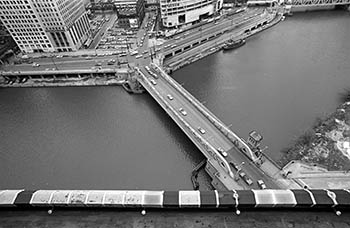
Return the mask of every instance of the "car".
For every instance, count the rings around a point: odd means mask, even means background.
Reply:
[[[262,181],[264,180],[258,180],[257,182],[258,186],[262,189],[266,189],[266,186],[264,182]]]
[[[253,183],[253,182],[244,172],[240,172],[239,175],[248,185],[252,185]]]
[[[203,128],[199,127],[198,126],[198,130],[201,134],[205,134],[206,132]]]
[[[178,37],[173,38],[176,40],[180,39],[179,35]]]
[[[151,71],[149,72],[154,78],[158,79],[159,78],[158,75]]]
[[[156,85],[158,83],[154,80],[152,79],[150,80],[153,85]]]
[[[62,58],[64,56],[62,55],[57,55],[56,58]]]
[[[108,65],[112,65],[117,61],[115,59],[111,59],[110,60],[109,59],[107,63]]]
[[[169,94],[168,93],[167,97],[169,100],[173,100],[173,96]]]
[[[136,50],[130,53],[131,56],[139,54],[138,53],[138,51]]]
[[[218,146],[217,151],[221,153],[223,157],[227,157],[228,156],[227,152],[225,152],[220,146],[219,148]]]
[[[96,66],[100,66],[103,65],[99,62],[96,62],[95,65]]]
[[[136,55],[135,58],[137,59],[142,57],[144,55],[138,54],[140,55]]]
[[[240,172],[239,175],[242,179],[247,175],[243,172]]]
[[[150,69],[149,66],[145,66],[145,68],[149,73]]]
[[[87,60],[91,60],[93,58],[89,56],[84,58]]]
[[[148,52],[148,50],[146,50],[142,52],[144,53],[142,54],[147,54]]]
[[[179,110],[182,115],[185,116],[187,115],[187,112],[182,108],[179,109]]]
[[[234,170],[238,171],[238,167],[231,161],[229,163],[233,169],[236,169]]]
[[[22,78],[21,78],[19,82],[21,83],[25,83],[28,79],[29,78],[24,77]]]
[[[178,45],[174,44],[170,46],[172,47],[170,48],[173,48],[178,47],[176,46]]]
[[[41,65],[35,62],[31,65],[34,67],[39,67]]]
[[[253,184],[253,181],[247,176],[246,176],[243,178],[244,180],[249,186]]]

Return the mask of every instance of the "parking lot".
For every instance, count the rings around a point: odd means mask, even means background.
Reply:
[[[107,28],[102,37],[96,49],[116,49],[121,53],[127,53],[129,47],[130,48],[136,41],[136,35],[137,31],[133,29],[128,29],[122,28],[118,26],[118,20],[116,20],[112,25],[111,27]]]

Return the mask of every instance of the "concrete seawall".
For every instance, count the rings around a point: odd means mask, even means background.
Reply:
[[[272,208],[279,209],[283,208],[294,209],[303,208],[305,209],[318,208],[328,209],[326,208],[350,209],[350,190],[327,190],[323,189],[313,190],[304,189],[288,190],[274,190],[266,189],[264,190],[244,190],[222,191],[154,191],[103,190],[38,190],[34,191],[30,190],[0,190],[0,208],[52,208],[54,207],[63,208],[134,208],[183,209],[183,208],[222,209],[232,208],[239,209]]]

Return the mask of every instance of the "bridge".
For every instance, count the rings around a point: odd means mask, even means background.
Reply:
[[[148,67],[136,67],[137,80],[141,84],[182,130],[198,148],[207,159],[207,163],[206,170],[213,180],[213,186],[219,189],[223,188],[228,190],[237,189],[242,189],[259,188],[256,181],[262,179],[269,188],[282,188],[286,186],[277,185],[273,178],[265,174],[258,166],[260,158],[257,153],[250,148],[247,143],[234,133],[211,112],[165,72],[162,68],[152,62]],[[238,175],[244,171],[247,177],[241,179]],[[248,177],[252,182],[247,181]],[[243,163],[242,167],[237,167]]]

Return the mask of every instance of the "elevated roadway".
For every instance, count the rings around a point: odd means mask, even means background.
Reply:
[[[236,25],[234,31],[227,33],[219,33],[214,39],[210,39],[202,38],[196,40],[193,42],[200,42],[201,45],[194,46],[190,49],[185,50],[173,56],[171,56],[165,59],[165,65],[172,68],[172,65],[185,60],[189,58],[189,57],[193,57],[197,55],[201,55],[202,51],[215,47],[221,48],[222,45],[229,39],[238,39],[247,37],[251,32],[252,28],[257,28],[256,24],[257,25],[262,25],[264,26],[274,19],[274,15],[268,14],[260,14],[240,23]],[[207,39],[204,42],[203,39]]]

